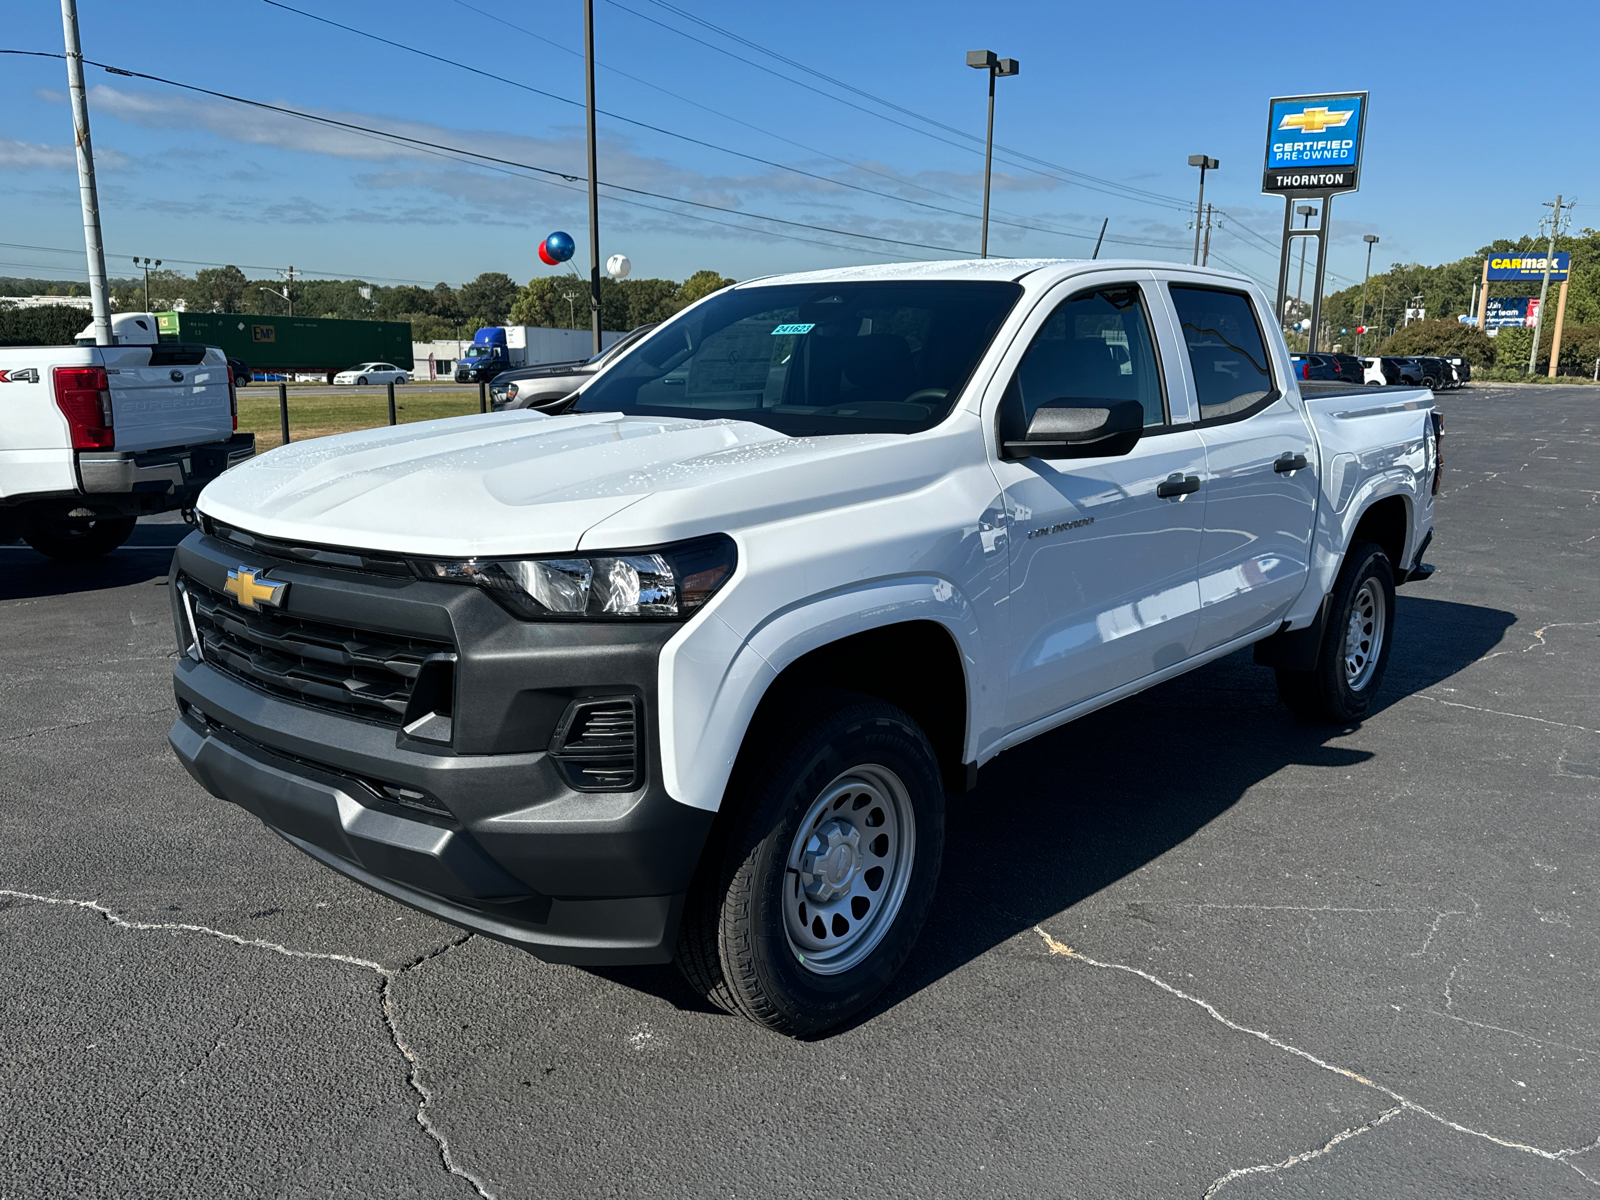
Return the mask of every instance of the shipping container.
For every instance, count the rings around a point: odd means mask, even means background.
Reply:
[[[367,362],[387,362],[409,372],[414,366],[410,323],[242,314],[169,312],[155,314],[161,339],[214,346],[244,363],[252,372],[303,372],[332,373]]]

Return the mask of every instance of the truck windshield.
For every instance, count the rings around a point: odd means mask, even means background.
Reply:
[[[682,419],[731,419],[755,422],[791,435],[888,432],[911,433],[932,427],[947,415],[977,363],[1023,290],[1008,282],[916,281],[781,285],[728,290],[718,293],[680,320],[671,321],[628,352],[579,396],[574,412],[614,412]]]
[[[493,357],[494,349],[490,347],[472,346],[466,350],[465,357],[469,359],[483,357]]]

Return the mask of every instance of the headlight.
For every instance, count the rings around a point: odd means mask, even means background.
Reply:
[[[512,613],[527,620],[648,618],[682,620],[701,608],[731,576],[737,561],[733,539],[720,534],[655,548],[599,554],[510,559],[412,560],[413,569],[421,578],[467,584],[483,588]]]

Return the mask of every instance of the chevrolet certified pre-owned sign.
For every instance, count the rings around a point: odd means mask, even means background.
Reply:
[[[1550,280],[1555,281],[1567,280],[1570,264],[1570,252],[1557,252],[1552,257],[1543,254],[1521,255],[1512,254],[1491,256],[1487,261],[1488,267],[1487,276],[1489,280],[1543,280],[1547,256],[1550,264]]]
[[[1294,195],[1356,191],[1358,186],[1367,92],[1275,98],[1269,105],[1269,125],[1263,185],[1263,192]]]

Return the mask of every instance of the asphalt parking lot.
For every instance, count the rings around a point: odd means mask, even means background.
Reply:
[[[865,1020],[818,1042],[787,1042],[704,1007],[669,967],[598,972],[553,966],[396,906],[325,870],[189,780],[164,743],[173,715],[166,565],[183,525],[144,524],[130,545],[90,568],[49,563],[21,545],[0,550],[0,1196],[683,1197],[1588,1197],[1600,1183],[1600,711],[1600,388],[1477,386],[1445,396],[1447,477],[1427,583],[1403,589],[1382,708],[1356,729],[1301,726],[1277,705],[1269,673],[1236,655],[1010,752],[984,769],[978,792],[953,802],[940,900],[907,971]]]

